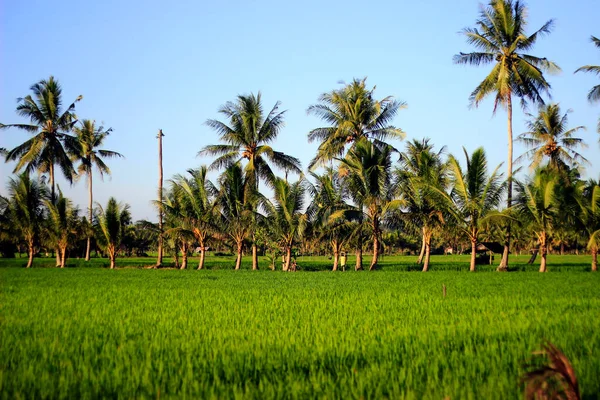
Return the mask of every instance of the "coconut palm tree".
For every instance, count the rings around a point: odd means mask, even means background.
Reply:
[[[533,170],[540,166],[544,159],[548,158],[548,165],[557,170],[564,170],[565,166],[576,167],[581,164],[589,164],[589,161],[576,151],[577,147],[585,148],[587,147],[581,138],[572,136],[579,131],[586,129],[583,125],[568,129],[568,114],[571,110],[562,115],[558,104],[541,105],[537,115],[527,114],[531,119],[527,124],[529,131],[521,134],[517,140],[531,149],[517,159],[517,161],[524,158],[532,160],[530,167]]]
[[[79,208],[73,204],[71,200],[63,196],[62,192],[59,187],[58,196],[55,202],[48,200],[45,201],[48,212],[48,223],[50,240],[58,250],[60,263],[57,267],[64,268],[66,260],[66,252],[69,246],[72,246],[79,234],[81,222],[79,216]]]
[[[26,171],[14,178],[10,178],[8,184],[9,203],[8,205],[10,218],[13,222],[12,225],[20,239],[24,241],[27,247],[28,255],[28,262],[25,268],[29,268],[32,266],[35,247],[39,245],[40,233],[40,229],[44,221],[44,203],[48,198],[48,192],[47,187],[38,180],[33,180]]]
[[[260,92],[255,96],[254,94],[237,96],[237,102],[228,102],[220,108],[219,113],[226,117],[227,122],[209,119],[206,124],[218,133],[223,144],[205,146],[197,155],[202,156],[217,156],[210,166],[211,169],[219,169],[233,162],[241,162],[245,160],[244,171],[247,180],[254,191],[258,191],[259,183],[261,179],[271,186],[275,178],[272,168],[273,165],[287,172],[301,173],[301,164],[299,159],[274,150],[270,145],[276,139],[284,125],[284,119],[285,111],[279,111],[280,102],[276,103],[269,113],[265,116],[261,102],[261,96]],[[256,242],[253,234],[252,255],[253,269],[258,269],[258,260]]]
[[[297,182],[290,183],[284,179],[276,178],[273,184],[274,193],[273,202],[263,202],[267,210],[266,220],[272,224],[275,235],[278,237],[284,251],[285,262],[283,266],[283,271],[296,270],[291,264],[292,249],[303,234],[308,222],[307,214],[303,213],[306,190],[305,180],[301,177]]]
[[[110,269],[114,269],[116,258],[124,236],[126,232],[126,226],[131,223],[131,217],[128,204],[124,204],[118,203],[114,197],[110,197],[107,204],[106,209],[97,203],[95,215],[95,222],[96,240],[101,249],[107,253],[110,261]]]
[[[588,99],[590,103],[600,102],[600,84],[593,87],[588,94]],[[587,65],[577,69],[574,73],[583,72],[587,72],[595,74],[600,76],[600,66],[592,65]],[[591,35],[591,40],[596,47],[600,48],[600,39],[599,39]],[[600,134],[600,118],[599,120],[597,129]]]
[[[214,205],[214,200],[217,195],[217,190],[212,183],[207,177],[208,169],[204,166],[198,169],[192,169],[188,170],[189,178],[181,175],[176,175],[171,182],[172,190],[176,192],[181,206],[178,210],[168,209],[168,212],[176,213],[183,222],[188,226],[192,233],[200,248],[200,259],[197,269],[199,270],[204,268],[205,257],[207,241],[211,234],[216,228],[214,221],[216,216]]]
[[[24,169],[28,173],[35,171],[49,174],[52,201],[55,201],[55,167],[57,166],[71,184],[76,173],[67,152],[75,148],[76,139],[69,134],[76,122],[76,117],[74,113],[76,102],[80,101],[83,96],[78,96],[75,101],[64,110],[62,106],[62,88],[56,79],[51,75],[48,80],[42,80],[30,87],[33,94],[19,99],[16,111],[19,116],[29,119],[30,124],[0,124],[0,129],[15,128],[34,134],[32,138],[11,150],[6,155],[6,161],[16,161],[15,173]]]
[[[524,184],[520,183],[517,184],[517,190],[516,209],[519,215],[520,220],[528,224],[537,237],[539,248],[539,252],[541,259],[539,272],[547,272],[546,259],[550,237],[557,215],[561,212],[557,205],[557,187],[559,180],[555,172],[549,169],[538,169],[530,180]]]
[[[351,214],[360,213],[371,231],[373,246],[373,254],[369,270],[377,269],[381,245],[382,227],[384,218],[390,213],[400,208],[402,203],[395,199],[395,185],[392,184],[391,157],[393,150],[391,146],[378,146],[365,138],[361,138],[354,144],[344,159],[337,159],[340,163],[339,172],[342,177],[344,184],[347,188],[354,204],[362,206],[354,212],[344,212],[351,219],[357,219]]]
[[[439,194],[447,189],[448,180],[446,167],[442,160],[442,156],[445,150],[444,146],[437,153],[429,139],[413,140],[407,144],[406,149],[401,155],[400,167],[396,171],[400,195],[404,202],[402,217],[408,227],[420,232],[422,238],[420,255],[417,264],[423,264],[423,271],[428,271],[429,267],[432,237],[436,229],[443,225],[445,221],[444,215],[446,204]]]
[[[162,209],[165,218],[164,223],[165,230],[164,235],[172,245],[176,267],[182,269],[186,269],[188,264],[188,254],[193,244],[195,239],[193,231],[193,221],[187,214],[185,201],[178,185],[172,185],[170,190],[167,193],[162,203],[157,206]],[[181,251],[182,257],[182,262],[179,266],[179,251]]]
[[[389,124],[400,110],[406,107],[406,103],[395,100],[390,95],[378,101],[373,98],[375,87],[370,90],[366,88],[366,78],[363,79],[355,79],[349,84],[340,89],[324,93],[319,98],[320,104],[312,105],[308,108],[307,113],[317,116],[330,125],[311,130],[308,135],[309,142],[319,141],[320,145],[316,156],[309,165],[310,169],[320,166],[336,157],[342,157],[347,145],[354,143],[362,138],[371,140],[379,146],[384,145],[384,141],[391,139],[403,140],[405,133],[400,129]]]
[[[550,33],[554,24],[554,20],[549,20],[530,36],[525,33],[527,22],[527,9],[523,2],[510,0],[491,0],[488,6],[481,6],[479,18],[476,22],[476,28],[464,28],[462,32],[466,37],[467,42],[475,47],[478,51],[470,53],[460,53],[454,56],[454,62],[458,64],[480,65],[493,64],[492,70],[470,95],[470,105],[477,107],[487,97],[494,96],[494,115],[499,105],[506,107],[508,120],[507,205],[510,209],[512,200],[513,150],[513,97],[519,98],[523,108],[529,102],[543,104],[542,94],[549,93],[550,87],[544,76],[544,72],[553,72],[561,70],[558,66],[545,58],[541,58],[525,53],[533,48],[539,37]],[[508,265],[508,257],[510,242],[510,226],[508,226],[503,255],[500,268],[505,270]]]
[[[254,181],[247,180],[243,170],[239,163],[234,163],[227,167],[219,178],[219,186],[216,203],[221,215],[217,222],[220,226],[222,233],[233,240],[237,254],[235,270],[239,270],[241,266],[243,246],[244,240],[250,232],[255,219],[254,212],[256,208],[256,192],[251,186]]]
[[[97,127],[94,120],[83,119],[79,126],[75,126],[73,130],[76,136],[76,148],[71,156],[73,160],[79,162],[77,172],[82,175],[85,174],[87,178],[89,197],[88,207],[89,219],[91,222],[93,218],[93,171],[95,166],[102,180],[105,174],[110,175],[111,171],[102,158],[110,158],[123,157],[123,155],[114,151],[99,149],[108,135],[112,132],[112,128],[105,129],[102,125]],[[90,257],[91,237],[88,235],[86,249],[85,260],[89,261]]]
[[[582,210],[583,225],[588,237],[587,249],[591,251],[592,261],[591,267],[592,271],[597,271],[598,267],[598,263],[597,259],[600,246],[600,182],[590,179],[585,185],[583,189],[583,198],[584,200]]]
[[[448,163],[449,171],[453,188],[451,194],[459,219],[460,225],[469,238],[471,245],[471,252],[470,271],[475,271],[476,251],[481,227],[485,220],[498,215],[496,211],[502,199],[505,188],[502,175],[498,172],[500,165],[494,169],[492,173],[488,176],[488,164],[484,149],[480,147],[473,152],[471,157],[463,147],[466,160],[466,171],[462,169],[457,159],[450,155]]]

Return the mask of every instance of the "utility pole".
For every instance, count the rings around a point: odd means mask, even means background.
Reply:
[[[162,153],[162,138],[164,135],[160,128],[157,136],[158,140],[158,147],[159,169],[158,192],[159,203],[163,201],[163,176]],[[163,213],[162,206],[160,203],[158,208],[159,216],[159,228],[158,247],[158,251],[157,262],[154,268],[158,268],[162,266],[163,250]]]

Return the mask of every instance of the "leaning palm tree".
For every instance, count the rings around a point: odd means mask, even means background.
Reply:
[[[256,192],[251,188],[251,184],[247,179],[239,163],[235,163],[226,168],[219,178],[219,188],[216,201],[216,205],[221,213],[220,217],[216,222],[220,227],[221,233],[225,236],[229,236],[234,243],[236,251],[236,257],[235,270],[239,270],[241,266],[243,246],[244,240],[251,231],[255,218],[256,201],[255,200]]]
[[[476,88],[470,95],[470,105],[477,107],[487,97],[494,96],[494,114],[499,106],[506,107],[508,116],[507,205],[510,209],[512,200],[513,150],[513,131],[512,127],[513,113],[513,97],[519,98],[523,107],[529,102],[543,104],[542,94],[549,92],[550,86],[542,73],[560,71],[559,67],[551,61],[525,53],[533,48],[538,38],[551,32],[554,23],[551,19],[530,36],[525,33],[527,22],[527,9],[523,2],[510,0],[491,0],[488,6],[481,6],[480,15],[475,28],[465,28],[462,32],[466,37],[468,43],[474,46],[478,51],[470,53],[460,53],[453,58],[456,64],[466,64],[478,66],[484,64],[494,64],[490,73]],[[508,226],[500,269],[505,269],[508,265],[508,257],[510,242],[510,226]]]
[[[77,97],[75,101],[64,110],[62,106],[62,88],[56,79],[52,76],[47,80],[43,80],[31,86],[33,94],[20,99],[16,111],[19,116],[29,119],[30,124],[0,124],[0,129],[15,128],[27,131],[35,136],[9,151],[6,156],[6,161],[17,161],[14,172],[24,170],[29,173],[35,170],[49,175],[52,201],[55,201],[55,167],[58,166],[67,180],[71,183],[76,173],[67,152],[75,148],[76,139],[69,134],[76,122],[76,118],[74,114],[75,103],[81,100],[82,96]]]
[[[339,171],[354,203],[362,207],[354,212],[344,212],[351,219],[358,219],[351,214],[359,213],[368,225],[372,235],[373,251],[370,270],[377,269],[380,251],[383,222],[387,215],[400,208],[401,202],[395,199],[395,188],[392,184],[391,157],[393,150],[391,146],[378,146],[364,138],[356,142],[344,159],[338,159],[340,163]]]
[[[463,147],[466,160],[466,171],[462,169],[457,159],[450,155],[448,163],[453,188],[451,193],[457,213],[460,226],[467,235],[471,244],[471,250],[470,271],[475,271],[476,250],[482,225],[493,216],[498,216],[496,209],[502,200],[505,187],[502,176],[498,171],[500,165],[494,169],[492,173],[488,176],[488,165],[485,151],[480,147],[474,151],[471,157]]]
[[[316,156],[309,165],[310,169],[324,164],[336,157],[342,157],[347,145],[362,139],[368,139],[379,145],[383,145],[385,140],[392,139],[402,140],[406,134],[400,129],[389,124],[400,110],[406,107],[406,103],[395,100],[390,95],[378,101],[373,98],[375,87],[370,90],[366,88],[366,78],[361,80],[355,79],[349,84],[340,89],[322,94],[319,98],[320,104],[312,105],[308,108],[307,112],[324,120],[330,126],[312,129],[308,135],[309,142],[316,141],[321,142]]]
[[[527,114],[531,119],[527,124],[529,131],[521,134],[517,140],[531,149],[516,160],[527,158],[531,160],[530,169],[535,170],[547,158],[549,166],[557,170],[565,170],[565,166],[576,167],[582,164],[589,164],[588,160],[576,150],[578,147],[583,148],[587,147],[582,138],[572,136],[579,131],[586,129],[583,125],[568,129],[568,112],[562,115],[558,104],[541,105],[537,115]]]
[[[272,168],[273,165],[288,172],[301,173],[301,164],[299,159],[274,150],[270,145],[277,137],[283,127],[285,111],[279,111],[280,102],[276,103],[269,113],[265,116],[261,102],[261,96],[260,92],[255,96],[254,94],[237,96],[237,102],[228,102],[218,110],[226,118],[227,122],[209,119],[206,124],[218,133],[223,144],[205,146],[197,155],[202,156],[217,156],[210,166],[211,170],[221,168],[231,163],[245,161],[244,172],[247,179],[254,191],[258,191],[260,179],[271,185],[275,178]],[[253,269],[258,269],[258,262],[256,240],[252,234],[252,257]]]
[[[110,197],[108,201],[106,208],[97,203],[95,218],[95,222],[96,239],[101,249],[107,253],[110,261],[110,269],[114,269],[117,255],[126,231],[126,226],[131,223],[131,217],[128,204],[124,204],[118,203],[114,197]]]
[[[76,146],[72,155],[72,159],[79,162],[77,169],[77,173],[87,175],[89,198],[88,206],[89,220],[92,221],[93,217],[93,170],[95,166],[103,180],[104,174],[110,175],[110,169],[105,163],[103,158],[107,158],[124,157],[119,153],[114,151],[99,149],[108,135],[112,132],[112,128],[105,129],[103,126],[96,127],[95,121],[84,119],[81,124],[73,129],[77,139]],[[91,237],[88,235],[86,249],[85,260],[89,261],[90,257]]]
[[[516,208],[520,220],[528,224],[536,236],[539,246],[539,252],[541,259],[539,272],[547,272],[546,259],[551,232],[560,210],[557,206],[557,188],[559,181],[557,175],[552,171],[548,169],[538,169],[533,177],[525,184],[518,183],[517,190]]]
[[[415,140],[408,143],[401,157],[400,167],[396,171],[400,194],[404,202],[404,209],[401,216],[407,227],[419,232],[422,238],[420,255],[417,264],[423,264],[423,272],[428,271],[431,251],[431,243],[434,232],[445,223],[444,213],[447,205],[438,194],[446,190],[448,182],[446,167],[442,160],[442,156],[445,151],[444,146],[438,151],[434,151],[434,146],[429,139]]]
[[[48,200],[45,201],[48,212],[48,223],[50,240],[58,250],[60,263],[57,267],[64,268],[65,266],[67,248],[73,245],[80,232],[80,227],[79,208],[73,204],[71,200],[63,196],[62,192],[59,187],[58,193],[58,197],[55,202]]]
[[[588,94],[588,99],[590,103],[600,102],[600,84],[593,87]],[[574,73],[581,72],[587,72],[595,74],[600,76],[600,66],[592,65],[587,65],[577,69]],[[600,48],[600,39],[599,39],[591,35],[591,40],[596,47]],[[600,134],[600,118],[599,120],[597,129]]]
[[[285,262],[283,266],[284,271],[294,270],[291,264],[292,249],[294,245],[302,237],[308,221],[307,214],[303,212],[305,199],[306,189],[305,183],[303,178],[293,183],[290,183],[283,179],[277,177],[273,183],[274,193],[273,202],[263,202],[267,211],[266,220],[270,222],[274,229],[273,230],[284,250]]]
[[[26,243],[28,254],[28,262],[26,268],[30,268],[32,266],[35,247],[39,245],[40,229],[44,220],[44,203],[48,198],[48,192],[46,186],[38,180],[33,180],[26,171],[15,178],[10,178],[8,184],[9,202],[8,207],[9,211],[9,215],[18,237]]]

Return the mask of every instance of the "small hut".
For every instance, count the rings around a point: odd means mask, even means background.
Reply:
[[[476,248],[476,265],[492,264],[494,260],[494,254],[502,254],[504,250],[504,246],[497,242],[480,242]]]

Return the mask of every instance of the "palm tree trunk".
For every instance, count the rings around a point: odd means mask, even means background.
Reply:
[[[30,268],[32,265],[34,254],[34,249],[33,242],[30,242],[28,246],[28,262],[26,266],[26,268]]]
[[[359,241],[358,246],[356,250],[356,262],[355,269],[356,271],[363,270],[362,264],[363,262],[363,258],[362,241],[362,237]]]
[[[162,202],[163,198],[163,176],[162,153],[162,137],[164,136],[160,128],[158,135],[158,148],[159,168],[158,193],[159,201]],[[158,249],[157,262],[155,268],[162,266],[163,250],[163,216],[162,207],[159,207],[159,226]]]
[[[371,264],[369,270],[371,271],[376,269],[378,265],[379,251],[379,222],[378,217],[374,217],[373,220],[373,252]]]
[[[65,267],[66,255],[66,246],[61,246],[60,249],[60,268],[64,268]]]
[[[252,254],[252,270],[258,270],[259,268],[258,263],[257,246],[254,239],[254,235],[253,235]]]
[[[244,239],[238,239],[236,245],[237,243],[237,255],[235,267],[235,270],[240,270],[241,266],[242,256],[242,240]]]
[[[339,260],[339,245],[338,240],[334,239],[331,242],[333,253],[333,266],[332,271],[336,271],[338,270]]]
[[[110,269],[114,269],[115,267],[116,249],[109,246],[108,251],[110,263]]]
[[[88,211],[89,213],[89,223],[91,227],[93,216],[93,209],[92,211],[93,204],[93,200],[92,177],[92,172],[91,167],[88,173],[89,195]],[[88,235],[87,240],[85,259],[85,261],[89,261],[90,259],[91,241],[91,235]]]
[[[560,254],[561,256],[564,255],[565,245],[563,241],[561,241],[560,248]]]
[[[544,231],[541,236],[540,245],[540,257],[541,255],[540,267],[539,272],[547,272],[546,263],[547,248],[546,241],[546,235]]]
[[[429,268],[430,258],[430,250],[431,232],[427,231],[424,237],[425,249],[425,250],[424,260],[422,272],[427,272]]]
[[[198,268],[196,269],[200,270],[204,268],[205,256],[205,252],[204,241],[202,240],[199,242],[200,246],[200,258],[198,266]]]
[[[477,242],[475,239],[471,239],[471,254],[470,267],[470,271],[473,272],[476,270],[476,254]]]
[[[598,263],[597,259],[598,253],[598,249],[597,247],[593,247],[591,250],[592,260],[591,270],[594,272],[596,272],[598,268]]]
[[[417,264],[420,265],[423,263],[423,259],[425,252],[425,228],[423,228],[422,240],[422,244]]]
[[[513,153],[513,149],[512,110],[512,100],[511,93],[509,93],[507,99],[508,129],[508,149],[507,172],[508,187],[507,188],[507,206],[509,209],[512,205],[512,190],[513,186],[512,181]],[[509,220],[506,226],[506,234],[502,258],[497,271],[507,271],[509,262],[509,254],[511,234],[511,225]]]
[[[186,269],[187,267],[188,260],[187,249],[187,244],[183,243],[181,247],[182,255],[182,263],[180,269]]]
[[[283,269],[285,271],[289,271],[291,260],[291,246],[286,246],[285,249],[286,253],[285,254],[285,261]]]

